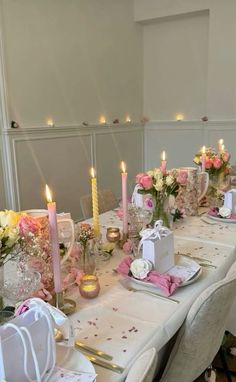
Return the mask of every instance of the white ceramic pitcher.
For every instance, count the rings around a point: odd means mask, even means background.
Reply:
[[[59,242],[60,242],[64,243],[67,249],[67,250],[61,261],[62,264],[67,260],[72,250],[74,244],[75,238],[75,232],[74,223],[72,219],[70,218],[66,218],[62,217],[59,215],[57,215],[58,235]],[[41,225],[44,229],[48,229],[48,211],[45,209],[33,209],[29,210],[21,211],[26,213],[30,216],[38,220],[40,220]]]
[[[188,216],[194,215],[198,215],[198,207],[199,203],[206,193],[208,188],[209,182],[209,176],[207,172],[198,172],[198,169],[194,167],[183,167],[179,168],[180,173],[182,171],[187,172],[188,176],[186,184],[187,185],[181,186],[177,197],[176,198],[176,203],[179,208],[183,208]]]

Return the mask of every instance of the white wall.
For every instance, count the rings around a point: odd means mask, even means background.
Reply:
[[[9,106],[9,120],[15,120],[23,127],[43,126],[48,117],[52,117],[57,125],[77,125],[85,121],[92,123],[97,123],[101,113],[106,114],[108,123],[117,118],[122,122],[128,113],[133,121],[139,121],[142,116],[142,33],[141,26],[135,23],[133,17],[133,0],[15,0],[0,0],[1,8],[1,21],[3,33],[4,53]]]
[[[236,60],[235,38],[236,32],[236,0],[135,0],[135,20],[141,23],[144,29],[144,82],[145,96],[144,105],[145,111],[150,120],[172,120],[176,112],[182,112],[187,120],[200,120],[203,115],[208,116],[209,120],[236,120],[236,78],[235,74]]]
[[[168,18],[160,21],[147,24],[144,28],[144,114],[151,118],[151,120],[174,120],[177,113],[183,112],[186,119],[192,120],[199,119],[206,114],[207,90],[208,41],[208,11],[204,13],[198,13],[194,14]]]

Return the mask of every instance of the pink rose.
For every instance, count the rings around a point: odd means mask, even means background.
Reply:
[[[217,156],[213,161],[213,166],[215,169],[219,169],[222,165],[222,163],[221,158],[220,160]]]
[[[181,185],[186,185],[188,176],[188,173],[185,171],[180,171],[178,175],[176,181],[177,179],[177,182]]]
[[[26,215],[21,217],[18,223],[19,230],[22,237],[26,236],[30,233],[28,232],[35,233],[39,230],[39,225],[36,219]]]
[[[231,154],[229,152],[225,152],[222,154],[222,158],[224,162],[228,162],[230,160]]]
[[[136,183],[138,184],[142,183],[141,182],[142,177],[146,175],[145,173],[140,173],[136,175]]]
[[[153,181],[152,177],[148,175],[144,175],[141,179],[140,181],[140,185],[145,189],[150,189],[153,185]]]
[[[212,164],[212,160],[208,157],[206,157],[205,163],[205,167],[206,169],[210,169],[211,168],[213,163]]]
[[[45,265],[45,263],[43,259],[38,257],[32,257],[31,259],[30,257],[29,263],[29,267],[36,271],[40,272],[41,273],[43,272]]]

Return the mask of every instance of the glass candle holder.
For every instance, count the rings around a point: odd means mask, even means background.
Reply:
[[[110,242],[115,243],[115,242],[119,242],[120,238],[120,232],[119,228],[113,227],[108,227],[107,230],[106,237],[109,243]]]
[[[100,285],[97,276],[93,275],[83,275],[80,281],[79,289],[81,296],[85,298],[90,299],[97,297],[100,291]]]

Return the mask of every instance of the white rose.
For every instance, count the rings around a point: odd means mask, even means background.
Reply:
[[[231,216],[231,209],[225,207],[221,207],[219,210],[219,215],[223,218],[230,218]]]
[[[145,259],[136,259],[131,263],[130,270],[131,272],[134,277],[138,279],[144,279],[152,269],[152,265],[151,262]]]
[[[148,172],[147,170],[147,175],[149,175],[151,177],[155,176],[154,175],[154,171],[153,170],[149,170]]]
[[[4,211],[0,211],[0,225],[3,227],[12,226],[16,226],[16,225],[18,222],[19,218],[19,214],[11,210],[6,210]]]
[[[159,180],[158,180],[154,186],[154,187],[157,191],[161,191],[163,187],[163,180],[161,179]]]
[[[153,175],[156,180],[162,179],[163,175],[162,171],[158,168],[156,168],[155,170],[154,168]]]
[[[166,185],[169,186],[174,182],[174,180],[173,176],[169,175],[166,177]]]

